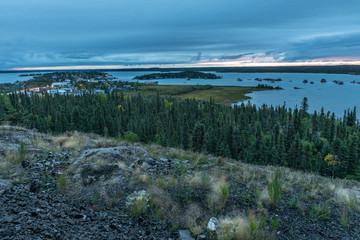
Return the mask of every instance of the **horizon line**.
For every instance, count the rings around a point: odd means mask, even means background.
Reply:
[[[358,61],[316,61],[294,62],[260,62],[242,63],[238,61],[211,62],[200,62],[193,64],[153,64],[125,65],[68,65],[52,66],[30,67],[23,67],[4,69],[0,69],[0,71],[41,71],[64,70],[97,70],[106,69],[119,70],[123,69],[126,70],[137,69],[168,68],[203,68],[208,67],[212,68],[221,67],[240,67],[238,68],[245,67],[303,67],[310,66],[314,67],[337,66],[360,66],[360,60]]]

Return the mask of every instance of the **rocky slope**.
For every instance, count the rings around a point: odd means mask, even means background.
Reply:
[[[253,166],[231,160],[174,149],[168,149],[154,145],[148,146],[119,142],[94,135],[71,133],[55,137],[16,127],[0,126],[0,239],[7,239],[264,239],[360,239],[360,205],[360,184],[352,181],[327,179],[319,176],[291,171],[285,168]],[[269,183],[274,182],[275,170],[280,173],[281,193],[279,200],[275,202],[269,191]],[[25,148],[23,152],[21,148],[23,142]]]

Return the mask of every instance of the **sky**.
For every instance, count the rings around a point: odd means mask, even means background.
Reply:
[[[339,1],[335,0],[173,0],[33,0],[0,0],[0,70],[15,69],[63,69],[102,68],[164,67],[250,66],[319,65],[360,64],[360,0]]]

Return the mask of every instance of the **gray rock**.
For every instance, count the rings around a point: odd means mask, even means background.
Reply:
[[[11,185],[11,181],[9,180],[2,179],[0,176],[0,194],[1,194],[3,193],[5,189],[9,188]]]
[[[177,239],[182,240],[194,240],[193,236],[192,238],[191,235],[190,231],[186,230],[179,230],[179,238]]]
[[[136,156],[138,157],[146,155],[147,153],[144,148],[140,147],[130,146],[117,146],[119,147],[100,148],[94,149],[90,149],[83,152],[79,157],[79,159],[86,159],[89,161],[100,159],[103,159],[110,162],[118,162],[119,160],[123,160],[125,155],[128,159],[131,156]]]
[[[200,235],[197,237],[197,240],[205,240],[206,239],[206,235],[202,235],[204,234]]]
[[[4,218],[0,220],[0,222],[5,223],[11,223],[15,221],[15,216],[8,216],[4,217]]]

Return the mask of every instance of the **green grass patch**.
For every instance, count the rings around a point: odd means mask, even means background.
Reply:
[[[235,86],[221,86],[199,85],[153,85],[151,86],[142,86],[142,91],[153,92],[159,92],[160,95],[164,95],[171,96],[183,99],[190,98],[194,98],[200,100],[207,100],[214,99],[215,103],[230,104],[249,99],[251,98],[244,95],[257,91],[270,90],[266,88],[249,87]]]

